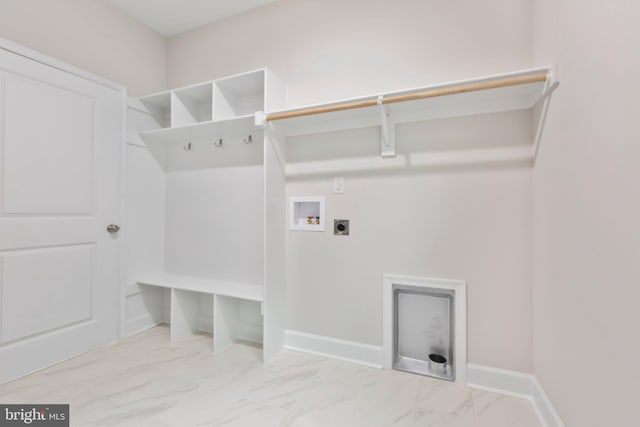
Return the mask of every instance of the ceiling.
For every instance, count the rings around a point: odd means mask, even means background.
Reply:
[[[170,36],[194,29],[209,23],[270,3],[275,0],[109,0],[112,4],[152,29],[166,36]]]

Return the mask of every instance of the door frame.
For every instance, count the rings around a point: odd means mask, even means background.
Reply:
[[[125,158],[127,98],[127,88],[124,86],[64,62],[32,49],[26,47],[5,38],[0,37],[0,49],[20,56],[58,70],[84,79],[116,91],[121,98],[122,124],[120,141],[121,147],[121,165],[124,166]],[[118,339],[125,338],[125,254],[126,226],[125,232],[120,235],[118,239],[119,314],[118,319]],[[120,209],[118,221],[120,225],[124,227],[125,213],[125,168],[121,166],[119,195]]]

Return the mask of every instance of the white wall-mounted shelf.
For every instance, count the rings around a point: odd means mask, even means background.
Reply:
[[[256,131],[254,120],[254,115],[249,115],[219,120],[209,121],[187,125],[163,129],[154,130],[140,133],[140,137],[147,145],[152,144],[162,144],[168,146],[183,146],[189,142],[212,142],[221,138],[225,138],[242,136],[246,136]]]
[[[382,143],[381,152],[384,157],[395,155],[395,124],[521,110],[531,110],[543,100],[546,111],[548,97],[558,84],[554,82],[552,68],[536,68],[527,70],[410,89],[336,101],[332,102],[276,111],[264,115],[263,124],[267,124],[277,133],[284,136],[296,136],[378,126],[382,127]],[[534,140],[536,146],[541,130],[541,125]],[[544,113],[539,120],[544,122]]]
[[[228,147],[233,146],[233,156],[237,157],[239,149],[243,150],[251,147],[244,147],[243,141],[248,140],[261,142],[262,130],[255,127],[253,115],[210,121],[170,128],[159,129],[140,133],[139,136],[156,160],[164,169],[168,169],[170,161],[176,158],[176,149],[183,163],[191,164],[188,159],[184,159],[184,150],[196,152],[204,147],[215,155],[229,152]],[[221,142],[225,149],[221,152],[216,150]],[[231,161],[226,158],[227,163],[237,163],[237,159]],[[212,167],[220,162],[209,161]]]

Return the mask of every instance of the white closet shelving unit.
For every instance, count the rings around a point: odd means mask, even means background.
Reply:
[[[135,279],[139,285],[171,289],[171,340],[195,333],[205,296],[212,296],[214,351],[238,339],[263,340],[264,361],[271,359],[284,345],[286,207],[286,137],[368,127],[381,126],[381,156],[395,156],[395,125],[401,123],[521,110],[537,112],[537,126],[532,146],[526,147],[528,158],[535,158],[551,94],[558,85],[551,68],[539,68],[491,76],[284,110],[286,88],[267,68],[144,97],[139,99],[159,125],[159,129],[141,132],[138,136],[165,171],[166,185],[165,270]],[[246,325],[246,313],[253,313],[254,324]]]
[[[140,132],[138,136],[165,172],[165,253],[164,270],[135,279],[138,285],[171,289],[170,316],[172,342],[202,329],[202,319],[210,318],[213,334],[213,350],[218,351],[237,339],[263,342],[264,359],[268,360],[282,348],[284,336],[284,270],[285,190],[284,165],[277,153],[283,150],[254,123],[255,111],[269,111],[284,107],[287,89],[267,68],[253,71],[144,97],[139,100],[162,128]]]

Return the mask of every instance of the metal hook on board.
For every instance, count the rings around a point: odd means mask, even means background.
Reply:
[[[252,137],[252,135],[248,135],[248,138],[244,139],[244,143],[247,144],[249,144],[253,142]]]
[[[219,147],[221,147],[223,143],[223,139],[221,137],[218,141],[214,141],[214,146]]]
[[[190,151],[192,150],[192,146],[191,142],[188,143],[182,148],[186,151]]]

